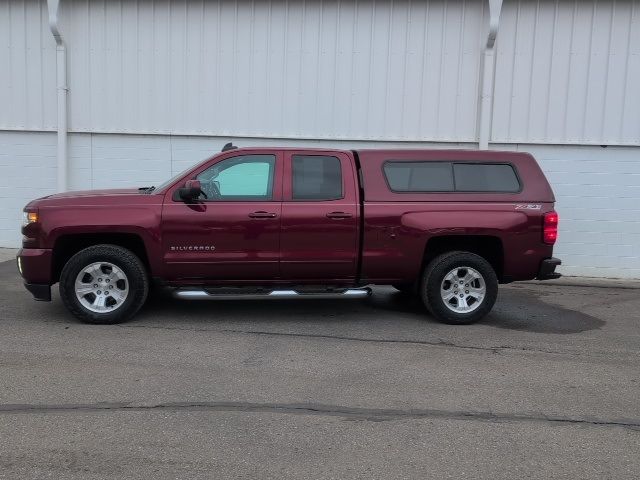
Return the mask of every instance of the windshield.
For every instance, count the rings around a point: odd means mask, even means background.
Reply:
[[[152,189],[152,191],[160,191],[172,184],[174,182],[194,167],[192,165],[174,176],[168,180],[164,182],[158,186]]]

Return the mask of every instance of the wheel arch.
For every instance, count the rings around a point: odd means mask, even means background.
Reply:
[[[501,238],[490,235],[443,235],[429,238],[424,248],[422,264],[422,268],[429,264],[431,260],[440,255],[452,251],[465,251],[476,254],[484,258],[493,268],[500,283],[505,283],[506,279],[504,276],[504,248]]]
[[[149,274],[152,271],[144,241],[141,236],[134,233],[108,232],[104,233],[77,233],[61,235],[56,240],[53,249],[52,279],[54,283],[59,281],[60,275],[64,266],[72,256],[85,248],[96,245],[107,244],[119,246],[127,249],[134,253],[141,261]]]

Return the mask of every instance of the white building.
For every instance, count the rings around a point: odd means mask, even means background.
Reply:
[[[150,185],[159,182],[217,151],[231,139],[238,145],[329,145],[337,147],[452,147],[524,150],[536,155],[556,191],[562,227],[556,254],[564,260],[564,274],[640,278],[640,1],[545,1],[305,0],[301,1],[117,0],[50,0],[6,0],[0,3],[0,246],[18,247],[21,209],[29,199],[67,189]],[[58,53],[53,33],[59,30]]]

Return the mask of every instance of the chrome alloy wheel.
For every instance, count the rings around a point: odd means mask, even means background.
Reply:
[[[75,280],[75,290],[76,296],[84,308],[96,313],[102,313],[114,311],[123,305],[129,294],[129,282],[127,277],[121,269],[112,263],[106,262],[97,262],[89,265],[80,271]]]
[[[455,268],[446,274],[442,282],[440,292],[442,300],[450,311],[460,314],[469,313],[475,311],[482,303],[486,294],[486,284],[482,275],[476,270],[470,267],[461,266]]]

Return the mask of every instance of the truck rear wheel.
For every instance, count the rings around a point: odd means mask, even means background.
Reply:
[[[489,313],[497,299],[498,283],[497,277],[492,267],[483,257],[469,252],[455,251],[443,254],[435,258],[428,264],[423,273],[420,292],[423,302],[436,319],[442,322],[452,324],[468,324],[473,323],[481,319]]]
[[[146,269],[138,257],[127,249],[114,245],[104,245],[89,246],[72,256],[65,265],[60,276],[59,290],[63,303],[70,312],[83,322],[95,324],[115,324],[129,319],[142,307],[148,294],[149,284]]]

